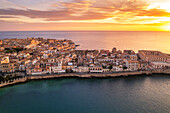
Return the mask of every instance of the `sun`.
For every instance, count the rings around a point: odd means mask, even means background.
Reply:
[[[166,3],[160,4],[160,9],[164,9],[168,12],[170,12],[170,2],[168,2]]]
[[[170,24],[169,26],[165,26],[165,30],[168,31],[170,31]]]
[[[162,2],[158,3],[153,3],[148,6],[148,9],[154,9],[154,8],[158,9],[162,9],[166,11],[166,12],[170,12],[170,2]]]
[[[167,24],[160,27],[163,31],[170,31],[170,24]]]
[[[161,31],[170,31],[170,23],[166,23],[160,26],[159,27]]]

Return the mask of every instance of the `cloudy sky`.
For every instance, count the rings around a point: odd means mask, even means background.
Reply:
[[[95,31],[99,30],[104,31],[159,31],[170,31],[170,0],[0,0],[0,31],[19,31],[52,30],[57,30],[62,31],[73,30],[91,31],[91,30]]]

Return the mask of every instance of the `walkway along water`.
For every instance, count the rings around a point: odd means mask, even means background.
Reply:
[[[53,74],[39,75],[25,76],[21,78],[14,79],[13,81],[9,81],[1,82],[0,84],[0,88],[3,87],[16,84],[26,82],[30,80],[46,79],[52,78],[65,77],[74,77],[87,78],[100,77],[98,78],[111,77],[115,77],[126,76],[139,75],[137,76],[141,75],[145,75],[160,74],[166,74],[170,75],[170,69],[166,69],[168,70],[159,70],[145,71],[141,71],[129,72],[125,72],[109,73],[80,73],[82,74],[78,73],[74,73],[58,74]]]

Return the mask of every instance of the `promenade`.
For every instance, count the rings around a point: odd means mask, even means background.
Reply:
[[[0,88],[3,87],[16,84],[26,82],[27,81],[27,77],[21,77],[23,78],[18,78],[11,81],[9,80],[10,81],[0,82]]]
[[[170,75],[170,69],[166,69],[168,70],[157,70],[141,71],[126,72],[122,72],[108,73],[69,73],[57,74],[53,74],[37,75],[25,76],[21,78],[16,79],[12,81],[1,82],[0,84],[0,88],[3,87],[16,84],[26,82],[32,80],[48,79],[63,77],[72,77],[87,78],[100,78],[111,77],[130,76],[134,76],[132,75],[137,76],[147,75],[160,74],[166,74]]]

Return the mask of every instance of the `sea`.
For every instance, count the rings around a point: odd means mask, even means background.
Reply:
[[[163,52],[170,53],[170,32],[152,32],[124,31],[7,31],[3,32],[0,32],[0,39],[11,38],[18,38],[37,37],[51,38],[60,39],[70,39],[76,43],[76,44],[81,45],[76,49],[95,49],[99,50],[101,49],[112,50],[113,47],[115,47],[119,50],[133,50],[136,52],[138,52],[138,50],[158,50]]]
[[[138,76],[119,77],[111,78],[93,78],[89,79],[85,78],[61,78],[42,80],[38,80],[30,81],[26,83],[19,84],[8,87],[0,88],[0,113],[170,113],[170,75],[159,74],[155,74],[151,76],[142,75]],[[76,49],[106,49],[111,50],[114,46],[121,50],[127,49],[131,49],[137,52],[139,50],[144,49],[155,50],[159,50],[170,54],[170,32],[103,32],[91,31],[89,32],[85,31],[81,32],[63,31],[12,31],[8,32],[0,32],[0,39],[9,38],[15,38],[38,37],[50,38],[63,39],[72,39],[75,43],[81,45]]]

